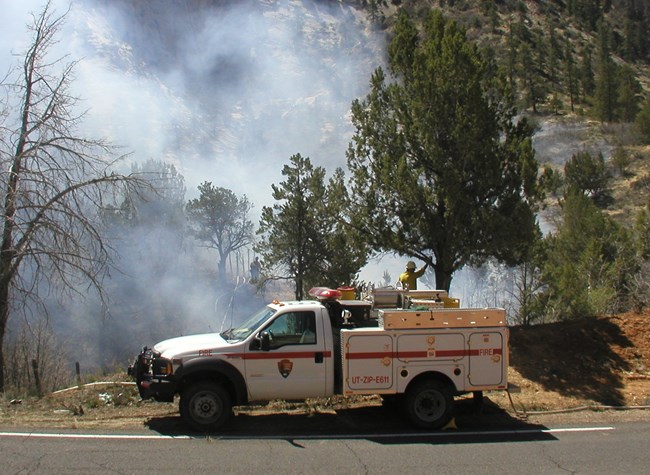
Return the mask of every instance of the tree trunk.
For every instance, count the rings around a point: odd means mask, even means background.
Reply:
[[[452,279],[452,273],[442,269],[436,266],[434,266],[436,285],[436,290],[444,290],[449,292],[450,287]]]
[[[303,280],[301,276],[297,276],[295,280],[295,296],[296,300],[302,300],[303,298]]]
[[[220,284],[225,284],[227,279],[226,278],[226,259],[222,255],[218,264],[218,280]]]
[[[0,281],[0,394],[4,394],[4,340],[9,314],[9,297],[11,284],[15,273],[12,269],[15,254],[12,248],[13,234],[14,227],[13,220],[15,213],[15,191],[17,182],[12,174],[10,189],[6,192],[4,208],[4,229],[0,246]]]
[[[0,394],[4,394],[5,387],[4,382],[4,340],[9,312],[9,291],[10,281],[2,280],[0,283]]]

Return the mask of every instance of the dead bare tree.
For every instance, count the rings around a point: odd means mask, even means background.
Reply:
[[[110,249],[102,236],[97,218],[104,199],[119,188],[144,186],[143,181],[135,177],[115,173],[115,163],[120,160],[115,148],[105,141],[80,137],[79,128],[84,114],[76,112],[79,99],[70,92],[76,61],[69,61],[66,56],[51,60],[52,49],[67,14],[56,15],[49,1],[41,13],[33,16],[33,23],[29,28],[33,36],[30,46],[21,58],[21,66],[11,70],[1,83],[5,93],[0,109],[4,112],[0,117],[0,206],[2,211],[0,245],[0,393],[4,391],[4,371],[3,344],[9,318],[30,303],[39,303],[39,291],[57,289],[65,295],[76,294],[84,296],[91,287],[102,296],[102,278],[110,264]]]

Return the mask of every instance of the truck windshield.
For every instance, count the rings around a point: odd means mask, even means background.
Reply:
[[[245,339],[255,331],[274,314],[278,311],[270,307],[266,306],[261,309],[250,317],[238,327],[226,331],[221,333],[221,336],[228,341],[240,341]]]

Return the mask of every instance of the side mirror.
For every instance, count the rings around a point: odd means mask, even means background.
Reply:
[[[259,336],[255,336],[251,341],[250,346],[250,350],[260,350],[261,348],[261,341]]]
[[[270,342],[271,338],[268,332],[264,331],[259,335],[260,341],[260,346],[262,351],[269,351],[270,349]]]

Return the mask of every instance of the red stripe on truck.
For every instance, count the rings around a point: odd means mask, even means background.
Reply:
[[[273,360],[281,358],[295,359],[312,358],[316,357],[316,353],[322,353],[323,357],[330,358],[332,355],[331,351],[320,352],[308,351],[302,352],[271,352],[249,353],[232,353],[224,354],[225,357],[230,358],[239,358],[247,360],[256,360],[271,359]]]
[[[395,353],[393,352],[362,352],[346,353],[346,359],[379,359],[387,357],[401,359],[410,359],[427,358],[431,357],[436,358],[444,358],[474,356],[490,356],[502,354],[502,348],[484,348],[486,349],[446,350],[433,350],[435,349],[420,351],[403,351]]]

